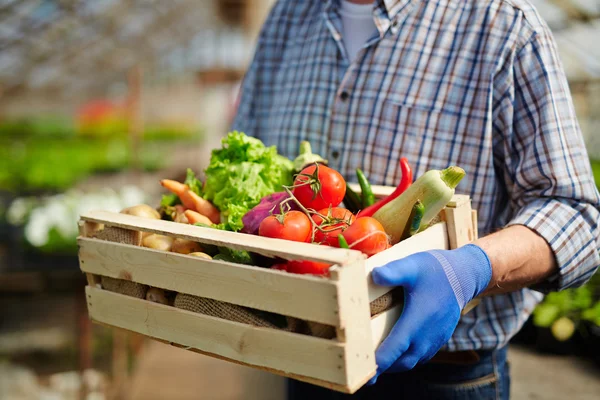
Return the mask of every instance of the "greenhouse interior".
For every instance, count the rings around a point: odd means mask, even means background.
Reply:
[[[81,262],[85,240],[93,219],[81,224],[81,216],[100,210],[117,213],[143,203],[168,214],[189,207],[183,197],[177,205],[168,182],[185,183],[188,192],[201,181],[233,125],[246,72],[253,59],[263,24],[277,0],[0,0],[0,400],[59,399],[216,399],[286,399],[287,378],[266,368],[255,368],[243,355],[236,362],[211,351],[189,351],[190,345],[171,346],[173,340],[118,328],[91,317],[86,289],[98,282]],[[600,273],[595,274],[582,285],[546,294],[511,341],[508,353],[511,377],[510,399],[599,399],[600,389]],[[566,78],[596,184],[600,189],[600,2],[596,0],[522,0],[533,5],[552,32]],[[97,266],[111,257],[98,254]],[[193,221],[186,210],[181,217]],[[502,0],[496,3],[522,3]]]

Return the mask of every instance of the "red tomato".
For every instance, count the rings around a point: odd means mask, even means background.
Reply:
[[[301,242],[305,242],[310,239],[312,231],[312,226],[309,217],[302,212],[293,210],[281,215],[272,215],[264,219],[259,226],[259,235],[261,236]]]
[[[318,177],[316,173],[316,164],[303,169],[294,182],[293,194],[304,207],[316,210],[331,207],[337,207],[343,200],[346,190],[346,182],[340,173],[324,165],[318,165]]]
[[[337,246],[338,242],[338,235],[344,231],[351,224],[355,221],[355,216],[347,209],[339,207],[333,207],[331,208],[322,209],[317,212],[320,214],[339,221],[339,222],[332,225],[328,225],[321,228],[327,232],[323,232],[317,229],[315,233],[315,242],[329,245],[330,246]],[[327,220],[325,220],[318,215],[313,215],[312,218],[317,225],[321,226],[327,224]],[[329,221],[330,223],[334,223],[336,221]]]
[[[286,271],[293,273],[301,274],[324,275],[328,275],[331,264],[324,263],[304,260],[301,261],[295,260],[288,262]]]
[[[353,224],[345,230],[342,234],[346,240],[351,249],[358,250],[369,256],[373,255],[387,249],[389,244],[388,237],[382,225],[375,219],[371,217],[360,217],[355,220]],[[366,239],[360,240],[366,237]]]
[[[271,265],[271,269],[286,271],[287,271],[288,267],[286,263],[282,263],[284,264],[276,264],[272,266]]]

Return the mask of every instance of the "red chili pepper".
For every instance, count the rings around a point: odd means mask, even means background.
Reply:
[[[383,199],[368,207],[361,211],[357,214],[357,218],[359,217],[372,216],[383,206],[399,196],[412,184],[413,178],[412,171],[409,164],[407,159],[403,157],[400,160],[400,167],[402,175],[401,181],[394,191],[390,195]]]

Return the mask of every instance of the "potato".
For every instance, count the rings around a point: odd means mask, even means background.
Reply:
[[[104,228],[104,224],[92,222],[86,222],[84,226],[85,228],[85,234],[88,236],[92,236],[97,233],[103,230]]]
[[[146,294],[146,300],[162,304],[169,305],[169,302],[167,298],[163,289],[157,288],[151,287],[153,288],[149,288]]]
[[[121,210],[121,213],[136,216],[152,219],[161,219],[159,212],[151,206],[142,204],[130,207]]]
[[[177,214],[177,215],[174,221],[175,222],[187,224],[189,224],[189,220],[188,219],[184,213],[180,213],[182,214]]]
[[[208,260],[212,260],[212,257],[205,253],[199,252],[196,252],[188,254],[188,256],[192,256],[196,257],[205,258]]]
[[[182,254],[188,254],[196,252],[201,252],[202,250],[201,245],[196,242],[184,239],[176,238],[172,244],[171,251]]]
[[[131,207],[128,207],[120,211],[120,213],[151,219],[161,219],[160,213],[149,205],[142,204]],[[142,237],[145,238],[151,234],[148,232],[142,232]]]
[[[171,237],[166,236],[157,234],[151,234],[142,239],[142,246],[153,249],[165,251],[171,251],[174,239]]]
[[[201,252],[192,252],[194,253],[189,253],[188,255],[202,258],[211,259],[213,258],[209,255],[205,253]]]

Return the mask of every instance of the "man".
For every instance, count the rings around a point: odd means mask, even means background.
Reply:
[[[417,178],[428,170],[458,165],[468,173],[456,190],[472,197],[473,206],[479,211],[480,240],[456,250],[419,253],[375,269],[372,276],[377,284],[404,287],[406,301],[402,316],[377,352],[378,375],[353,397],[360,398],[447,398],[466,399],[509,398],[509,382],[506,345],[530,314],[544,292],[579,286],[589,279],[600,263],[600,202],[566,82],[550,30],[527,0],[320,0],[304,1],[282,0],[275,4],[261,32],[255,56],[244,81],[239,109],[233,127],[277,147],[282,154],[294,158],[301,140],[311,141],[314,151],[329,159],[330,166],[350,178],[357,167],[363,169],[373,184],[396,185],[399,180],[398,159],[403,156],[410,160]],[[290,386],[291,398],[341,398],[345,396],[293,381]],[[460,319],[461,309],[474,297],[482,297],[480,305]]]

